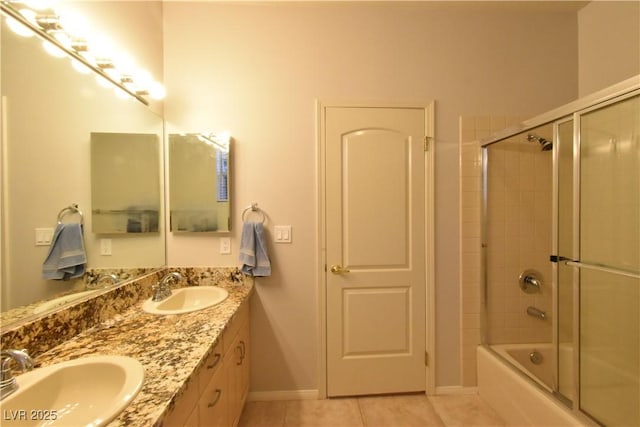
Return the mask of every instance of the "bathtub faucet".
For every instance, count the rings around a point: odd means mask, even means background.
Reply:
[[[528,315],[544,320],[546,319],[546,312],[532,306],[528,306],[526,311]]]

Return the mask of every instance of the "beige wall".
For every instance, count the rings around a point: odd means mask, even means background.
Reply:
[[[578,47],[579,57],[579,95],[584,96],[630,77],[640,74],[640,1],[593,1],[578,12],[579,32],[579,42]]]
[[[230,130],[235,142],[234,174],[233,255],[218,255],[219,242],[217,237],[168,235],[168,264],[173,265],[236,265],[241,209],[256,200],[269,216],[269,228],[276,224],[293,225],[293,244],[269,245],[274,270],[270,278],[258,279],[252,309],[253,368],[252,391],[318,389],[317,282],[317,180],[315,99],[436,100],[436,230],[437,385],[460,385],[459,252],[458,240],[459,176],[458,116],[485,113],[535,115],[577,97],[576,13],[563,12],[545,13],[528,10],[449,6],[439,10],[428,4],[280,4],[178,3],[168,2],[164,10],[165,82],[169,93],[164,107],[169,128],[192,132]],[[539,56],[556,66],[539,67]]]

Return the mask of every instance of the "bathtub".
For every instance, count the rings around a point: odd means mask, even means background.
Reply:
[[[582,426],[587,425],[575,416],[572,411],[551,395],[552,385],[552,345],[536,344],[509,345],[493,346],[495,353],[483,346],[477,347],[478,394],[511,426]],[[541,352],[543,359],[543,364],[535,365],[529,361],[529,354],[534,350]],[[518,372],[509,362],[526,373]],[[570,357],[569,353],[560,357]]]
[[[552,344],[542,343],[543,344],[510,344],[492,345],[491,348],[498,354],[532,379],[545,390],[552,393],[555,388],[556,381],[553,376],[554,370],[554,350]],[[563,396],[570,400],[572,399],[573,352],[571,346],[567,344],[560,344],[559,349],[559,356],[558,363],[559,373],[558,377],[559,385],[558,389]],[[535,363],[532,359],[532,353],[538,358]]]

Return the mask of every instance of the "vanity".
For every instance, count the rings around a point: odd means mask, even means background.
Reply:
[[[172,410],[165,419],[163,425],[167,427],[182,426],[237,426],[248,393],[249,379],[249,321],[247,304],[243,303],[238,309],[204,361],[188,379],[186,390],[174,403]]]
[[[79,358],[99,355],[128,356],[140,362],[144,368],[144,380],[141,389],[129,405],[107,426],[236,426],[249,390],[250,346],[249,301],[253,291],[253,282],[251,278],[239,275],[235,268],[173,269],[169,271],[180,271],[188,285],[216,285],[226,290],[229,295],[224,301],[214,306],[188,313],[173,315],[150,314],[142,310],[142,303],[151,296],[151,284],[168,270],[114,289],[113,295],[106,294],[104,304],[113,307],[120,307],[91,327],[60,343],[29,336],[31,331],[54,335],[62,328],[74,330],[77,325],[86,324],[89,313],[82,314],[83,308],[94,313],[101,311],[99,298],[61,309],[48,317],[62,316],[69,321],[63,326],[53,319],[48,326],[26,326],[26,332],[10,334],[11,330],[2,332],[2,348],[27,348],[34,358],[38,368]],[[45,349],[45,341],[56,345]],[[46,316],[38,322],[48,322]]]

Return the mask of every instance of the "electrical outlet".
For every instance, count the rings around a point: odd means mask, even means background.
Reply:
[[[100,239],[100,254],[104,256],[111,256],[112,254],[112,241],[111,239],[103,238],[104,239]]]
[[[220,239],[220,254],[230,254],[231,252],[231,241],[229,237],[223,237],[221,238]]]

